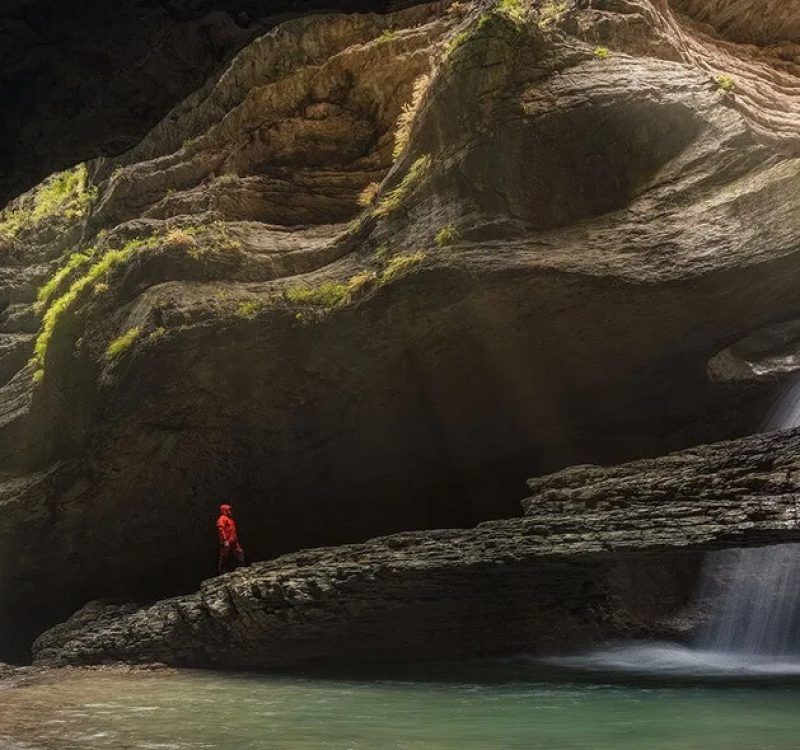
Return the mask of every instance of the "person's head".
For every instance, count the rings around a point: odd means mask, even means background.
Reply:
[[[220,514],[226,516],[232,516],[232,506],[229,504],[220,504]]]

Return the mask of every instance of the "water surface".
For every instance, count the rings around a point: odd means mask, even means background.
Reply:
[[[75,672],[0,692],[0,745],[4,748],[29,747],[59,750],[201,750],[516,750],[689,750],[796,750],[800,743],[800,686],[782,685],[763,687],[736,685],[654,686],[542,679],[526,662],[506,662],[486,668],[480,665],[455,670],[449,682],[442,667],[421,680],[331,679],[220,674],[201,672],[162,672],[123,674],[111,672]]]

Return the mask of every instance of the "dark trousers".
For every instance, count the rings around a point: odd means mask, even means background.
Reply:
[[[244,553],[242,548],[238,543],[227,548],[220,546],[218,568],[219,575],[235,570],[237,568],[245,565]]]

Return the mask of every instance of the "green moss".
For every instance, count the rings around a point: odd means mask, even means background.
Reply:
[[[464,45],[471,38],[471,31],[467,29],[459,32],[451,37],[447,42],[444,48],[443,57],[445,61],[450,59],[458,49]]]
[[[497,6],[497,10],[510,18],[516,22],[520,22],[524,21],[528,5],[527,0],[499,0]]]
[[[294,303],[305,304],[321,307],[327,310],[334,309],[348,304],[363,293],[377,281],[377,275],[373,272],[364,271],[350,278],[346,283],[336,282],[326,282],[316,287],[292,287],[286,290],[285,295],[287,300]]]
[[[567,2],[557,2],[550,0],[541,7],[539,14],[539,19],[538,23],[539,27],[544,29],[549,27],[552,23],[556,21],[561,14],[567,11],[568,7]]]
[[[387,29],[382,32],[382,34],[376,38],[376,43],[380,44],[388,42],[396,39],[400,36],[397,31],[393,29]]]
[[[448,224],[440,229],[435,236],[436,245],[441,248],[452,243],[457,236],[457,232],[453,224]]]
[[[91,289],[110,271],[115,267],[127,261],[130,256],[137,251],[155,246],[158,238],[151,237],[143,239],[139,238],[130,241],[120,249],[107,251],[98,261],[94,263],[84,275],[73,282],[66,293],[57,298],[48,308],[44,315],[42,326],[35,342],[32,362],[38,369],[43,371],[48,348],[60,319],[71,307]],[[38,380],[42,380],[43,374],[38,376]]]
[[[603,46],[597,46],[593,51],[593,55],[599,59],[605,59],[609,57],[610,52],[608,48]]]
[[[109,361],[117,359],[127,352],[143,332],[139,326],[130,328],[124,333],[110,342],[106,350],[106,357]]]
[[[736,86],[735,80],[729,75],[725,74],[721,74],[714,77],[715,83],[718,89],[727,92],[731,92],[735,90]]]
[[[419,264],[425,259],[426,255],[425,251],[418,251],[411,253],[398,254],[389,259],[383,272],[380,277],[381,283],[385,283],[396,277],[405,273],[411,268]]]
[[[389,246],[385,243],[381,243],[376,249],[373,254],[374,259],[381,263],[385,262],[388,256],[389,252]]]
[[[351,235],[357,234],[360,232],[367,220],[367,215],[363,214],[357,217],[350,222],[347,227],[347,233]]]
[[[13,238],[21,231],[34,226],[45,218],[60,215],[68,219],[76,219],[85,215],[97,194],[96,188],[88,186],[88,171],[84,164],[73,169],[51,176],[35,189],[33,193],[13,203],[13,207],[5,208],[0,215],[0,237]]]
[[[236,311],[236,316],[246,319],[254,319],[258,313],[264,306],[263,300],[256,299],[254,300],[244,302],[239,305]]]
[[[41,313],[47,306],[69,277],[73,276],[76,271],[89,263],[97,250],[93,247],[84,252],[77,252],[70,255],[66,264],[57,271],[37,292],[36,310]]]
[[[157,341],[165,336],[167,332],[166,328],[162,326],[159,326],[152,331],[148,336],[148,340],[152,342]]]
[[[398,209],[411,193],[427,175],[431,169],[432,161],[430,155],[426,154],[417,159],[412,165],[397,187],[387,193],[384,198],[380,200],[375,209],[375,215],[380,216],[386,216]]]

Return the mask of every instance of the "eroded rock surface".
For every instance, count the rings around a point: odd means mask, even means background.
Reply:
[[[674,637],[692,624],[698,550],[800,540],[800,430],[754,436],[615,467],[577,467],[529,482],[534,495],[524,502],[526,517],[482,524],[473,529],[405,533],[351,546],[305,551],[204,582],[198,593],[145,606],[93,603],[35,641],[34,654],[40,663],[93,663],[118,660],[175,664],[265,668],[366,659],[386,660],[556,650],[610,638],[649,635]]]
[[[516,514],[519,478],[577,462],[621,461],[745,433],[760,420],[772,383],[740,388],[708,380],[705,366],[713,356],[752,331],[799,315],[800,159],[797,155],[797,76],[792,62],[736,39],[687,7],[646,0],[574,4],[424,5],[389,15],[342,15],[294,19],[256,40],[121,158],[91,162],[65,210],[46,211],[59,196],[57,178],[11,206],[0,247],[0,473],[0,604],[5,630],[24,638],[88,600],[101,596],[148,597],[192,589],[214,569],[212,518],[219,499],[234,500],[250,556],[257,560],[306,547],[352,542],[404,529],[460,526]]]
[[[115,157],[133,146],[180,100],[218,74],[238,49],[289,17],[313,13],[342,11],[381,12],[407,4],[377,0],[347,0],[341,2],[281,0],[265,3],[254,0],[202,0],[195,2],[116,0],[113,4],[101,0],[67,3],[56,0],[6,0],[0,9],[0,94],[5,104],[0,131],[0,206],[53,172],[100,155]]]

